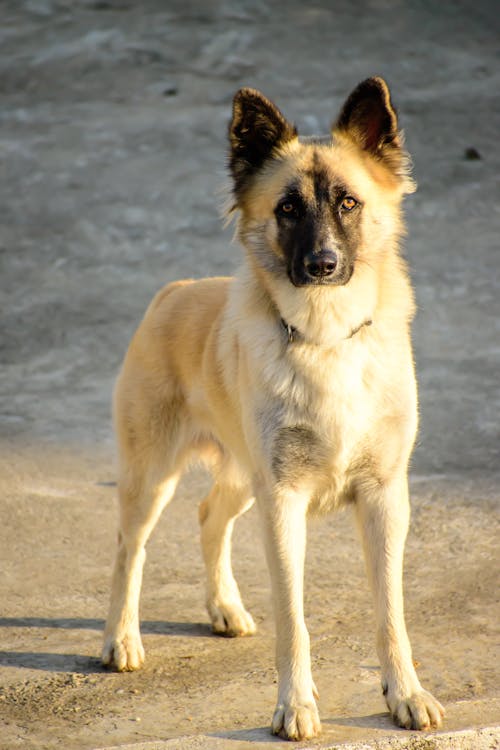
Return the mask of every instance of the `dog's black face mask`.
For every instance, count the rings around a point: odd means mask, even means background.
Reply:
[[[344,188],[335,184],[331,184],[325,171],[319,168],[303,178],[307,183],[307,190],[302,190],[300,183],[290,186],[274,209],[278,228],[278,242],[284,255],[289,279],[297,287],[309,285],[346,285],[353,274],[357,246],[359,241],[362,204]]]

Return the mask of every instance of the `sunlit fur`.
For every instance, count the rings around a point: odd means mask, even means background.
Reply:
[[[231,569],[231,533],[235,519],[257,499],[271,580],[277,633],[278,698],[271,731],[289,739],[313,738],[320,730],[303,608],[303,575],[307,515],[352,503],[359,526],[374,596],[377,639],[385,698],[395,722],[408,728],[423,729],[441,724],[442,707],[421,688],[413,664],[403,616],[402,561],[408,518],[407,466],[417,427],[417,399],[409,329],[414,310],[413,295],[398,245],[404,232],[401,210],[402,196],[413,189],[401,140],[390,132],[375,150],[372,127],[367,152],[363,139],[363,97],[368,96],[383,115],[391,104],[385,82],[372,78],[356,90],[330,142],[302,142],[277,110],[257,92],[243,89],[236,97],[233,119],[244,117],[246,102],[251,101],[267,140],[247,149],[237,140],[260,136],[242,127],[231,131],[237,234],[246,251],[243,265],[236,277],[177,282],[166,287],[155,296],[129,347],[115,390],[115,421],[119,452],[120,533],[103,654],[104,663],[119,670],[139,669],[144,659],[138,611],[145,544],[160,514],[173,495],[179,477],[192,459],[203,460],[214,474],[214,488],[200,506],[201,540],[207,575],[207,608],[215,633],[243,636],[255,632],[254,620],[245,609]],[[294,286],[287,275],[278,238],[275,207],[292,180],[308,195],[312,170],[321,168],[333,184],[340,183],[363,205],[352,277],[343,285]],[[397,122],[392,107],[386,119],[392,128]],[[290,340],[283,321],[296,332]]]

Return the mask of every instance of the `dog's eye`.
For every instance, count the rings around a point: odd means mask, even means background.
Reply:
[[[355,198],[351,196],[347,196],[342,200],[341,207],[342,209],[347,211],[351,211],[358,203]]]
[[[275,210],[275,214],[278,219],[282,218],[284,219],[295,220],[299,219],[303,214],[303,206],[299,197],[292,196],[288,196],[282,199],[277,205]]]

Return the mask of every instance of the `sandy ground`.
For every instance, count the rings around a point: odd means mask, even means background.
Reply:
[[[251,639],[228,640],[211,637],[205,612],[195,504],[207,489],[206,476],[191,474],[151,540],[141,609],[148,661],[141,673],[122,675],[103,673],[98,660],[114,546],[116,520],[112,437],[108,410],[113,379],[131,333],[156,288],[174,278],[233,272],[242,255],[219,219],[225,181],[226,131],[232,95],[241,84],[259,87],[306,133],[325,132],[347,93],[362,77],[382,73],[391,85],[414,161],[420,191],[409,199],[407,253],[420,307],[414,329],[421,402],[421,431],[412,466],[413,518],[406,564],[408,621],[421,676],[448,708],[447,729],[485,726],[499,721],[498,501],[500,494],[499,415],[500,321],[498,239],[500,232],[498,10],[494,2],[414,3],[386,0],[359,3],[230,1],[3,0],[0,6],[1,169],[0,490],[0,748],[90,748],[200,734],[224,740],[228,747],[282,745],[271,740],[267,730],[275,696],[272,623],[268,583],[253,510],[238,526],[236,571],[247,603],[260,627]],[[370,598],[351,520],[346,513],[310,527],[306,606],[325,737],[329,742],[402,736],[389,724],[379,692]]]

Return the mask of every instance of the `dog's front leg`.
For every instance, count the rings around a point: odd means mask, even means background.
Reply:
[[[444,710],[438,701],[421,687],[413,664],[410,644],[404,620],[402,579],[403,575],[403,554],[409,519],[408,490],[406,476],[401,476],[383,485],[365,486],[358,492],[356,510],[363,543],[368,573],[374,594],[377,629],[377,648],[381,664],[383,691],[391,714],[396,724],[407,729],[427,729],[441,726]]]
[[[314,696],[316,692],[311,673],[309,638],[304,619],[303,606],[303,584],[306,537],[306,516],[309,497],[306,493],[265,490],[258,493],[261,518],[263,522],[266,553],[271,579],[276,627],[276,657],[279,681],[277,706],[272,721],[272,732],[287,739],[300,740],[316,736],[321,728]]]

